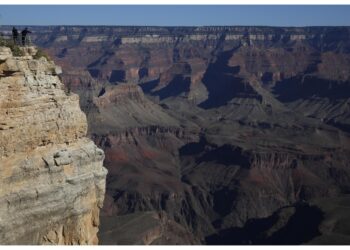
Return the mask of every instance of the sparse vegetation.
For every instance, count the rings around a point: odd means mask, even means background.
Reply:
[[[40,59],[42,57],[46,58],[48,61],[52,61],[52,60],[46,52],[39,48],[38,48],[37,52],[33,57],[33,59]]]
[[[0,37],[0,46],[2,46],[9,47],[11,50],[14,56],[23,56],[24,54],[23,52],[18,45],[14,44],[15,43],[11,40],[5,39]]]

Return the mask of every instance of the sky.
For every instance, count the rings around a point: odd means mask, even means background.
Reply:
[[[350,5],[336,5],[332,6],[326,5],[257,5],[250,6],[238,5],[128,5],[37,5],[0,5],[0,25],[140,25],[144,26],[148,25],[161,26],[193,26],[216,25],[248,25],[271,26],[350,26]]]

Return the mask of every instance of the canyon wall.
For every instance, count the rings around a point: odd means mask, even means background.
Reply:
[[[62,73],[60,67],[43,57],[34,59],[38,50],[34,47],[22,48],[24,56],[13,56],[11,50],[6,47],[0,47],[0,181],[1,185],[0,194],[0,244],[98,244],[97,234],[99,225],[99,214],[103,204],[105,189],[105,180],[107,171],[103,166],[104,152],[86,137],[87,129],[86,115],[80,110],[78,96],[74,94],[66,94],[58,75]]]

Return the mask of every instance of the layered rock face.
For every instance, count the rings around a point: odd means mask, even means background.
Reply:
[[[63,82],[70,90],[79,94],[81,107],[87,114],[89,126],[88,133],[106,153],[105,165],[109,170],[100,235],[101,243],[154,244],[285,244],[350,242],[347,224],[350,184],[349,88],[350,84],[349,27],[274,28],[270,27],[92,27],[32,27],[33,32],[32,40],[41,45],[64,69]],[[145,225],[139,229],[125,222],[129,220]],[[133,238],[123,232],[134,232]]]
[[[79,97],[74,94],[67,95],[58,76],[61,72],[60,68],[43,57],[36,59],[32,57],[37,53],[34,47],[23,48],[25,55],[20,57],[13,57],[9,48],[0,47],[0,181],[1,185],[0,196],[0,244],[98,244],[97,234],[99,223],[99,213],[103,203],[105,190],[105,180],[107,171],[103,166],[104,152],[86,137],[87,127],[86,117],[79,107]]]

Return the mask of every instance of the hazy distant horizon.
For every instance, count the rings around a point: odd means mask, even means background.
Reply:
[[[7,27],[12,28],[13,26],[18,27],[73,27],[126,27],[124,28],[133,27],[143,27],[166,28],[186,28],[209,27],[245,27],[250,28],[248,27],[270,28],[317,28],[338,27],[342,27],[346,28],[350,27],[350,25],[322,25],[316,26],[318,25],[312,26],[286,26],[258,25],[187,25],[189,26],[181,25],[99,25],[89,24],[85,25],[77,24],[66,24],[44,25],[39,25],[17,24],[7,24],[1,25],[0,23],[0,27]]]

